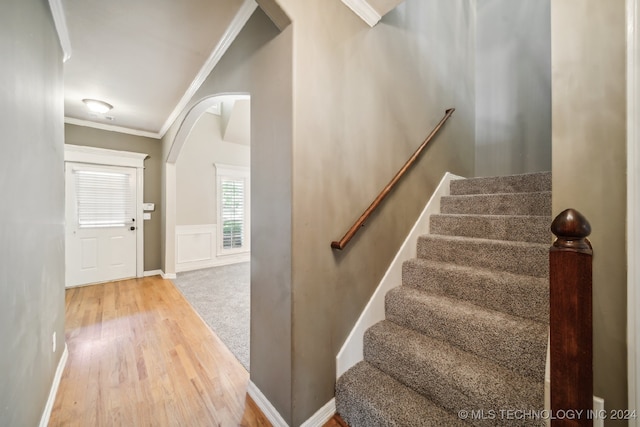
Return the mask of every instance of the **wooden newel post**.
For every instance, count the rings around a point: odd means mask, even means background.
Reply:
[[[590,243],[586,238],[591,232],[590,224],[583,215],[573,209],[567,209],[558,215],[552,223],[551,230],[557,238],[550,249],[550,365],[552,426],[592,426],[594,416],[592,412],[593,408],[592,329],[592,248]],[[573,419],[567,414],[581,414]]]

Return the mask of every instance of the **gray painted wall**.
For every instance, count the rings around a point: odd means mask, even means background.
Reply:
[[[475,90],[474,83],[475,15],[468,0],[408,0],[387,14],[377,26],[370,28],[340,2],[287,0],[282,2],[291,13],[294,29],[294,69],[293,226],[292,250],[293,256],[293,425],[299,425],[334,396],[335,356],[423,207],[446,171],[468,176],[474,173]],[[414,168],[343,252],[330,249],[330,242],[340,238],[400,168],[444,114],[449,106],[457,109],[454,115]]]
[[[476,155],[475,176],[501,175],[551,170],[551,61],[550,0],[476,0],[477,14],[476,55]]]
[[[132,152],[145,153],[149,155],[144,164],[144,189],[143,202],[156,203],[156,210],[151,213],[152,219],[144,221],[144,270],[149,271],[161,269],[161,197],[161,185],[160,181],[162,162],[162,146],[160,140],[151,138],[131,135],[69,124],[64,124],[65,143],[75,145],[86,146]]]
[[[292,30],[291,25],[281,33],[259,8],[254,14],[213,71],[163,138],[163,153],[165,160],[184,117],[191,107],[199,101],[212,95],[230,93],[251,93],[251,158],[260,160],[251,163],[251,249],[251,379],[266,396],[287,422],[291,424],[292,391],[291,386],[292,347],[291,336],[291,234],[292,100]],[[166,206],[171,206],[171,200],[165,200]]]
[[[3,200],[0,210],[0,334],[2,341],[0,356],[0,426],[37,426],[43,412],[56,369],[64,348],[64,185],[63,150],[63,73],[62,54],[47,1],[38,0],[7,0],[2,3],[0,15],[0,121],[2,153],[0,160],[0,190]],[[52,335],[57,333],[57,351],[52,352]]]
[[[553,209],[554,216],[569,207],[579,210],[591,223],[592,233],[589,238],[594,248],[593,267],[593,309],[594,393],[604,399],[606,410],[627,409],[626,279],[626,116],[626,67],[625,0],[554,0],[552,4],[553,76]],[[605,425],[627,425],[625,421],[617,422],[607,419]]]

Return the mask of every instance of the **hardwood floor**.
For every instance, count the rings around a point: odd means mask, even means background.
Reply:
[[[213,332],[203,322],[171,281],[155,276],[70,289],[66,290],[66,318],[65,335],[69,356],[59,387],[48,426],[186,426],[230,426],[259,427],[272,425],[246,392],[249,374]],[[347,427],[346,423],[336,415],[322,427]]]
[[[345,421],[337,414],[335,414],[328,422],[323,425],[323,427],[349,427]]]
[[[269,422],[246,393],[249,374],[197,315],[171,282],[155,276],[70,289],[66,293],[66,339],[69,357],[58,391],[49,426],[269,426]]]

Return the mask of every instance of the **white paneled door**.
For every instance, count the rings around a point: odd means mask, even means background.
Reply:
[[[123,279],[136,276],[137,256],[136,248],[138,225],[136,204],[137,196],[137,169],[133,167],[108,166],[66,162],[66,287]]]

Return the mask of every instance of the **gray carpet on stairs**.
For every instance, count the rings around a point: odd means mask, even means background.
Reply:
[[[441,214],[433,215],[430,222],[431,233],[418,238],[417,257],[404,263],[402,285],[387,294],[385,302],[386,319],[368,329],[364,338],[364,360],[339,377],[336,386],[336,406],[343,419],[352,427],[392,426],[481,425],[544,425],[544,420],[534,416],[516,420],[501,416],[503,410],[542,411],[544,403],[544,376],[548,327],[548,249],[551,242],[551,174],[546,172],[503,177],[491,177],[452,181],[451,195],[441,200]],[[458,417],[459,412],[481,411],[492,416]]]
[[[173,282],[205,322],[229,349],[245,368],[249,371],[250,361],[250,263],[246,262],[237,264],[179,273]]]

